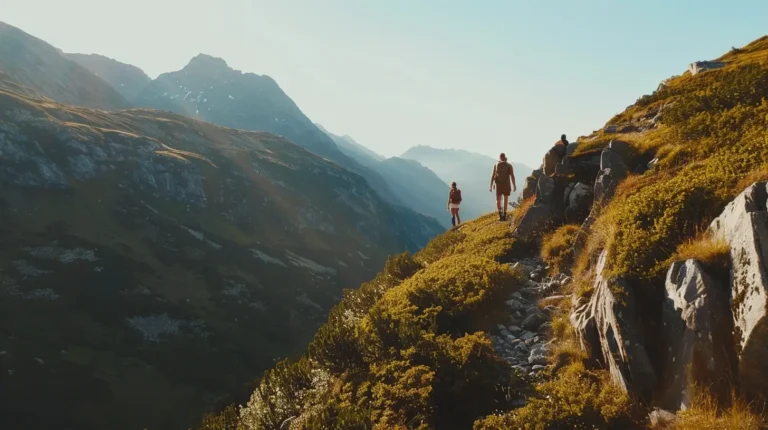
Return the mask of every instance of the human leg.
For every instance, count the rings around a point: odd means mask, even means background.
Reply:
[[[452,221],[452,225],[455,226],[456,226],[456,221],[458,210],[457,208],[451,208],[450,211],[451,211]]]

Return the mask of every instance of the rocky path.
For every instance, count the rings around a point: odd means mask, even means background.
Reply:
[[[506,324],[499,324],[491,334],[491,338],[497,353],[507,361],[513,368],[518,369],[532,376],[536,375],[547,367],[547,356],[552,346],[550,337],[551,317],[557,309],[552,303],[561,296],[551,296],[564,285],[570,282],[570,278],[562,274],[554,277],[545,277],[546,268],[540,259],[525,259],[512,264],[512,267],[522,270],[527,279],[523,288],[511,294],[506,302],[509,318]]]

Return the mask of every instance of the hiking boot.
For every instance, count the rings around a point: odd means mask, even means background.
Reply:
[[[507,215],[506,210],[504,213],[503,211],[502,220],[502,221],[506,221],[507,219]]]
[[[504,216],[502,211],[501,210],[498,212],[499,216],[499,220],[502,221],[504,220]]]

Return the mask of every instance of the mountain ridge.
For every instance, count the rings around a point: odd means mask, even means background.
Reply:
[[[28,34],[13,26],[0,22],[0,63],[6,78],[0,84],[5,88],[18,91],[20,85],[30,94],[34,93],[38,97],[42,96],[65,103],[81,106],[105,109],[118,109],[130,107],[130,103],[107,83],[84,67],[69,59],[60,51],[43,41]]]

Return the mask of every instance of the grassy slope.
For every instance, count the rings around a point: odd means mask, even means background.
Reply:
[[[510,428],[627,428],[640,426],[637,405],[611,385],[605,372],[586,369],[567,318],[570,304],[564,301],[561,315],[553,320],[553,334],[559,343],[552,358],[555,370],[550,379],[535,386],[535,393],[524,408],[504,413],[512,408],[493,395],[500,386],[515,392],[530,388],[522,381],[490,364],[499,359],[487,347],[485,336],[468,334],[494,321],[491,298],[499,287],[508,292],[516,283],[512,272],[503,285],[477,283],[508,270],[498,264],[525,248],[508,235],[508,227],[485,217],[435,239],[412,260],[402,256],[400,262],[410,269],[402,271],[394,261],[373,281],[347,294],[317,335],[307,355],[295,364],[284,363],[268,375],[244,412],[245,424],[253,428],[272,428],[285,418],[303,413],[305,428],[467,428],[473,419],[488,415],[474,426],[484,430]],[[565,250],[577,228],[566,227],[544,239],[545,256],[567,271],[569,258],[574,258],[575,286],[586,285],[582,293],[589,294],[592,258],[605,248],[610,254],[609,271],[630,281],[647,300],[661,297],[661,276],[672,260],[696,255],[717,266],[723,246],[695,238],[750,181],[768,177],[768,100],[768,37],[722,57],[730,64],[724,69],[674,78],[662,89],[642,98],[608,123],[646,123],[661,112],[659,127],[643,133],[607,135],[602,132],[582,141],[577,154],[602,149],[611,139],[619,138],[630,143],[634,160],[660,159],[653,170],[626,179],[589,233],[587,251],[570,257]],[[717,407],[703,401],[681,416],[679,428],[755,428],[760,420],[740,406],[721,415]],[[462,288],[468,271],[476,288]],[[476,398],[485,402],[485,407],[474,407]],[[216,418],[211,418],[207,428],[216,428]],[[266,402],[269,392],[282,394]],[[474,349],[474,354],[452,353]],[[288,402],[292,398],[303,398],[303,402]],[[303,385],[294,383],[304,374]]]
[[[476,419],[498,408],[507,409],[517,390],[527,385],[519,376],[511,373],[484,333],[504,318],[504,300],[521,282],[518,274],[503,263],[527,247],[511,238],[509,224],[486,216],[440,236],[412,258],[407,255],[392,257],[379,276],[355,290],[349,290],[331,313],[328,323],[319,330],[306,355],[300,361],[283,363],[267,374],[242,415],[251,428],[272,428],[288,417],[302,413],[305,424],[312,428],[346,428],[359,425],[365,428],[375,423],[382,428],[428,428],[458,423],[467,428]]]
[[[343,286],[352,286],[370,278],[389,252],[399,249],[390,226],[375,224],[378,247],[367,248],[358,226],[363,220],[345,205],[335,203],[334,189],[346,184],[333,182],[351,174],[272,134],[233,130],[165,113],[140,110],[104,112],[31,99],[0,91],[0,122],[22,128],[20,136],[33,136],[52,160],[67,166],[67,141],[80,141],[92,147],[116,142],[139,146],[147,141],[161,141],[166,147],[154,154],[154,162],[172,166],[193,166],[203,171],[209,205],[197,209],[150,192],[128,191],[133,164],[114,161],[115,170],[92,181],[71,180],[68,190],[39,190],[0,185],[0,351],[0,423],[21,422],[24,428],[48,428],[56,422],[65,428],[183,428],[227,395],[248,397],[247,384],[272,365],[274,357],[298,353],[324,317],[323,312],[296,299],[303,294],[326,309],[336,302]],[[173,318],[205,322],[208,337],[146,343],[126,322],[127,316],[165,313]],[[100,261],[68,264],[32,257],[26,249],[45,246],[92,249]],[[301,229],[298,208],[316,208],[333,220],[334,234],[311,228]],[[291,265],[284,254],[287,250],[337,270],[338,276],[318,276]],[[28,300],[8,295],[10,285],[24,292],[51,288],[60,298],[50,301]],[[282,260],[286,266],[270,264],[253,257],[250,247]],[[192,236],[184,227],[204,232],[206,238],[222,246],[219,251]],[[44,272],[37,276],[24,276],[15,265],[22,261]],[[8,114],[18,111],[29,112],[36,120],[15,122]],[[230,281],[244,285],[243,291],[229,291]],[[375,212],[382,220],[391,215],[384,209]],[[302,188],[307,194],[285,191]],[[366,200],[353,198],[360,205]]]

